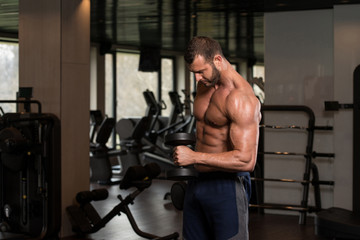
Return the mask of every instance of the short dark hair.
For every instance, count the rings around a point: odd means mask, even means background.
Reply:
[[[222,49],[219,43],[215,40],[211,38],[203,36],[197,36],[193,38],[192,38],[188,44],[187,48],[184,55],[184,58],[187,64],[192,64],[196,56],[199,55],[203,56],[206,62],[211,62],[216,54],[220,54],[222,57],[223,55]]]

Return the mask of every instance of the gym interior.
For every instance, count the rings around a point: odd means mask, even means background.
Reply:
[[[249,206],[249,234],[251,240],[286,239],[360,239],[360,132],[359,128],[360,116],[360,0],[317,1],[278,1],[143,0],[139,1],[119,0],[0,0],[0,239],[182,239],[182,195],[186,189],[186,181],[191,177],[192,169],[185,169],[179,174],[171,159],[171,148],[177,144],[194,145],[192,139],[186,138],[196,131],[192,114],[192,105],[196,91],[194,77],[186,68],[183,58],[184,48],[192,36],[205,35],[219,41],[226,57],[234,67],[251,85],[262,106],[257,165],[251,174],[252,194]],[[170,139],[170,133],[179,133],[176,139]]]

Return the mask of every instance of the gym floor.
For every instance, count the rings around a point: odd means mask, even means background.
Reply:
[[[181,211],[176,210],[169,199],[164,199],[165,194],[171,189],[172,181],[154,180],[151,186],[135,198],[134,204],[129,206],[138,226],[142,231],[159,236],[163,236],[175,232],[179,232],[181,237],[182,221],[182,216]],[[314,224],[314,218],[308,217],[306,225],[298,225],[299,216],[280,215],[251,213],[249,226],[250,240],[324,240],[326,239],[315,235]],[[64,239],[69,240],[82,239],[85,240],[112,240],[119,239],[136,240],[145,239],[135,234],[125,213],[115,217],[102,229],[97,232],[86,237],[68,237]],[[92,203],[102,217],[112,209],[119,201],[117,197],[120,193],[123,199],[135,189],[120,190],[118,185],[109,186],[105,186],[97,184],[91,184],[91,189],[102,188],[107,188],[109,192],[108,199]]]

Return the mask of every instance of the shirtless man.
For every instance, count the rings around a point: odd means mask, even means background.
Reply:
[[[250,177],[249,172],[253,171],[256,163],[260,118],[261,120],[260,104],[248,82],[236,71],[224,57],[219,43],[209,37],[195,37],[190,42],[185,54],[185,60],[190,71],[194,73],[197,84],[197,92],[194,104],[194,115],[196,119],[196,146],[194,151],[185,146],[179,146],[174,149],[173,157],[175,164],[182,166],[193,165],[199,173],[199,178],[189,181],[184,202],[183,221],[183,235],[186,240],[205,240],[214,239],[218,240],[233,239],[248,240],[248,205],[250,185]]]

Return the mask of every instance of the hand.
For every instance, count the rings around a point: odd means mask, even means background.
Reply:
[[[195,163],[194,158],[194,151],[189,148],[190,147],[184,146],[178,146],[173,149],[173,160],[175,165],[181,166],[185,166],[190,165]]]

